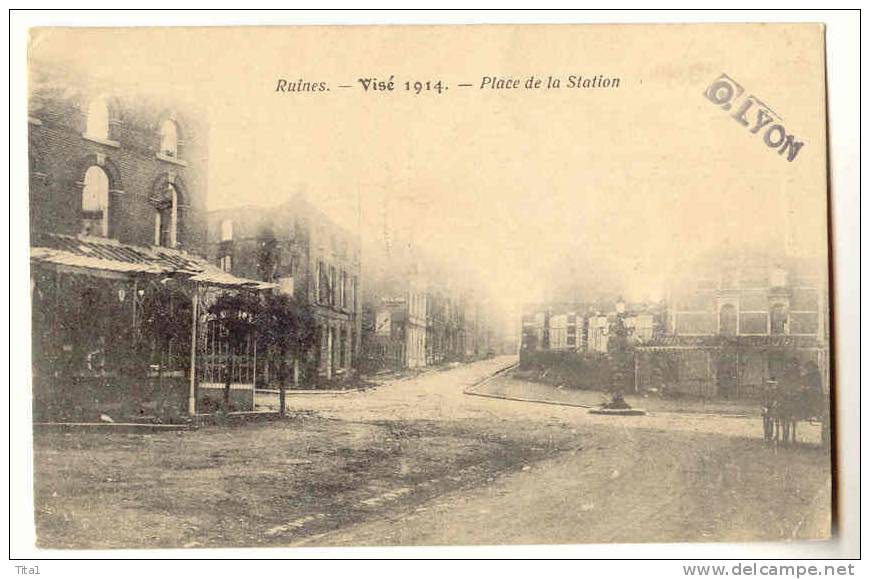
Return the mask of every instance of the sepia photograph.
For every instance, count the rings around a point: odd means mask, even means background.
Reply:
[[[825,26],[817,23],[684,24],[121,27],[32,27],[27,32],[27,134],[29,233],[29,386],[32,422],[32,510],[36,549],[53,551],[286,548],[830,542],[838,537],[836,379],[834,356]]]

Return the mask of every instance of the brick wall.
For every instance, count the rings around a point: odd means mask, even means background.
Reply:
[[[30,100],[29,128],[31,232],[50,232],[74,235],[81,233],[83,179],[90,165],[99,165],[109,177],[109,236],[129,244],[150,245],[154,243],[155,208],[151,200],[155,194],[165,192],[167,182],[172,182],[179,194],[178,248],[191,250],[201,247],[205,240],[205,208],[207,193],[207,166],[208,132],[201,119],[173,108],[170,104],[151,99],[112,94],[111,87],[100,87],[99,91],[83,85],[61,85],[48,73],[37,68],[33,72]],[[109,111],[109,140],[95,140],[84,137],[89,103],[98,95],[103,96]],[[160,126],[165,119],[173,119],[178,127],[179,149],[176,161],[159,158]]]

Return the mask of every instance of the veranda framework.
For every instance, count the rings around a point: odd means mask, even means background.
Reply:
[[[198,354],[207,363],[220,353],[208,347],[203,329],[208,317],[201,303],[222,292],[264,292],[275,286],[229,275],[202,259],[184,252],[165,248],[125,245],[111,239],[45,234],[35,236],[31,250],[31,290],[33,314],[33,369],[34,409],[37,419],[92,419],[95,413],[143,416],[163,416],[196,412],[198,384],[206,368],[198,363]],[[248,361],[231,360],[236,367],[243,368]]]

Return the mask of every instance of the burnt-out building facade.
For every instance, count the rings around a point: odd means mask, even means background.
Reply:
[[[189,250],[200,247],[205,240],[205,207],[207,195],[208,131],[205,120],[160,98],[113,92],[111,86],[59,80],[57,71],[46,72],[34,66],[29,106],[30,224],[32,234],[53,233],[115,239],[121,243]]]
[[[468,278],[461,283],[434,259],[408,246],[399,250],[371,251],[372,258],[367,261],[366,291],[363,304],[364,312],[362,358],[368,371],[390,370],[421,367],[468,360],[487,355],[491,331],[481,305],[467,286]]]
[[[34,409],[38,419],[71,418],[89,420],[102,413],[129,418],[161,417],[198,412],[206,395],[205,366],[229,368],[233,383],[243,381],[245,361],[240,357],[218,362],[205,350],[206,304],[224,292],[260,292],[268,286],[226,274],[195,253],[205,240],[205,208],[207,193],[208,134],[206,120],[168,98],[126,91],[112,85],[32,63],[29,108],[29,173]],[[236,385],[233,397],[236,408],[252,408],[254,398]]]
[[[352,375],[356,371],[362,321],[360,303],[361,279],[361,255],[357,236],[336,224],[331,218],[300,194],[275,207],[249,207],[218,210],[209,213],[206,255],[211,263],[234,275],[276,284],[279,291],[291,297],[298,305],[308,307],[313,313],[316,331],[313,345],[301,360],[301,385],[313,386]]]
[[[409,255],[397,255],[381,256],[383,263],[369,264],[363,307],[364,320],[363,325],[362,361],[368,373],[391,369],[412,368],[426,366],[428,361],[430,297],[427,291],[427,283],[418,260]]]
[[[625,325],[630,345],[644,344],[663,331],[665,313],[663,305],[656,303],[628,303],[621,299],[612,301],[600,300],[596,302],[557,302],[525,305],[522,314],[522,351],[537,351],[541,350],[607,354],[617,321]]]
[[[426,347],[427,365],[434,365],[463,359],[465,354],[463,312],[460,299],[448,284],[441,284],[437,283],[430,283],[427,294],[426,325]]]

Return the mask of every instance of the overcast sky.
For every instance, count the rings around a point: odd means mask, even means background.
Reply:
[[[667,267],[723,243],[786,246],[795,254],[825,253],[824,95],[820,28],[734,25],[713,29],[697,27],[490,27],[436,28],[268,29],[39,31],[32,50],[39,58],[87,65],[89,73],[134,90],[164,92],[200,108],[210,117],[209,207],[220,208],[244,204],[270,205],[300,190],[351,230],[361,215],[364,237],[377,239],[387,229],[395,242],[411,242],[444,259],[475,271],[506,305],[546,297],[547,275],[568,260],[583,279],[596,279],[596,267],[605,267],[622,281],[628,299],[657,298]],[[807,143],[791,164],[702,96],[707,85],[724,71],[778,112],[785,127]],[[603,75],[620,78],[620,89],[478,90],[481,76],[524,78],[530,76]],[[278,78],[327,82],[329,93],[276,94]],[[405,93],[404,80],[442,79],[449,89],[441,95]],[[367,75],[387,80],[392,73],[398,84],[394,93],[363,93],[356,79]]]

